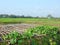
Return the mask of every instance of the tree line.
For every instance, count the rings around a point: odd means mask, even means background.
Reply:
[[[31,16],[26,16],[22,15],[20,16],[21,15],[16,15],[10,14],[12,15],[4,14],[0,14],[0,18],[34,18]]]
[[[53,16],[49,14],[49,15],[46,16],[48,17],[43,17],[35,16],[37,17],[29,16],[19,15],[9,14],[11,15],[7,14],[0,14],[0,18],[56,18],[54,17]]]

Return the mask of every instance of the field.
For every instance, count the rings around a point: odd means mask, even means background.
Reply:
[[[54,19],[42,18],[0,18],[0,24],[13,24],[20,23],[33,24],[43,25],[44,24],[51,25],[55,25],[59,26],[60,24],[60,19],[56,19],[58,18]]]
[[[5,43],[0,45],[5,45],[9,43],[9,41],[12,41],[10,42],[11,43],[11,45],[13,44],[13,45],[17,45],[17,43],[16,42],[18,42],[18,45],[59,45],[59,42],[60,42],[59,40],[60,40],[60,38],[59,38],[60,36],[59,35],[60,35],[60,19],[57,18],[50,18],[49,20],[48,18],[0,18],[0,35],[1,33],[3,34],[2,37],[5,40]],[[9,40],[8,43],[6,42],[7,39]],[[37,35],[32,35],[36,33]],[[11,31],[13,31],[12,33]],[[16,33],[15,31],[17,31]],[[43,39],[42,41],[41,39]],[[25,42],[25,40],[27,41]],[[19,38],[18,38],[19,35]],[[31,41],[31,40],[33,40]],[[21,43],[23,43],[21,44]],[[27,43],[29,43],[27,44]],[[43,26],[42,25],[43,25]],[[25,30],[24,29],[25,29]],[[27,31],[27,32],[26,31]],[[11,33],[10,32],[11,32]],[[19,32],[19,33],[18,33]],[[22,32],[22,33],[21,32]],[[10,33],[10,34],[9,34]],[[20,33],[21,33],[21,34]],[[5,35],[6,34],[6,35]],[[47,34],[48,34],[48,35]],[[58,36],[59,36],[59,37]],[[49,42],[48,42],[49,41]],[[6,43],[6,44],[5,44]],[[32,44],[31,44],[32,43]],[[43,44],[44,43],[44,44]]]

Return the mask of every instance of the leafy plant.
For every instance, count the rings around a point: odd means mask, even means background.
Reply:
[[[46,26],[40,26],[33,28],[31,28],[27,30],[22,34],[20,34],[16,31],[13,31],[9,34],[4,36],[6,37],[3,39],[8,40],[10,41],[10,44],[16,45],[14,44],[21,45],[25,45],[23,44],[27,45],[59,45],[60,39],[60,37],[59,28],[53,26],[49,26],[45,25]],[[29,44],[27,44],[27,43],[28,43]]]

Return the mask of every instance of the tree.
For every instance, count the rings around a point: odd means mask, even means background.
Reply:
[[[51,18],[52,18],[54,17],[50,14],[46,17],[50,19]]]

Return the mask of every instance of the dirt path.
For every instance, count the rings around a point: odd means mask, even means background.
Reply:
[[[12,31],[15,30],[20,33],[24,32],[25,30],[26,29],[31,28],[36,26],[33,24],[8,24],[6,25],[0,25],[0,34],[7,34]]]

